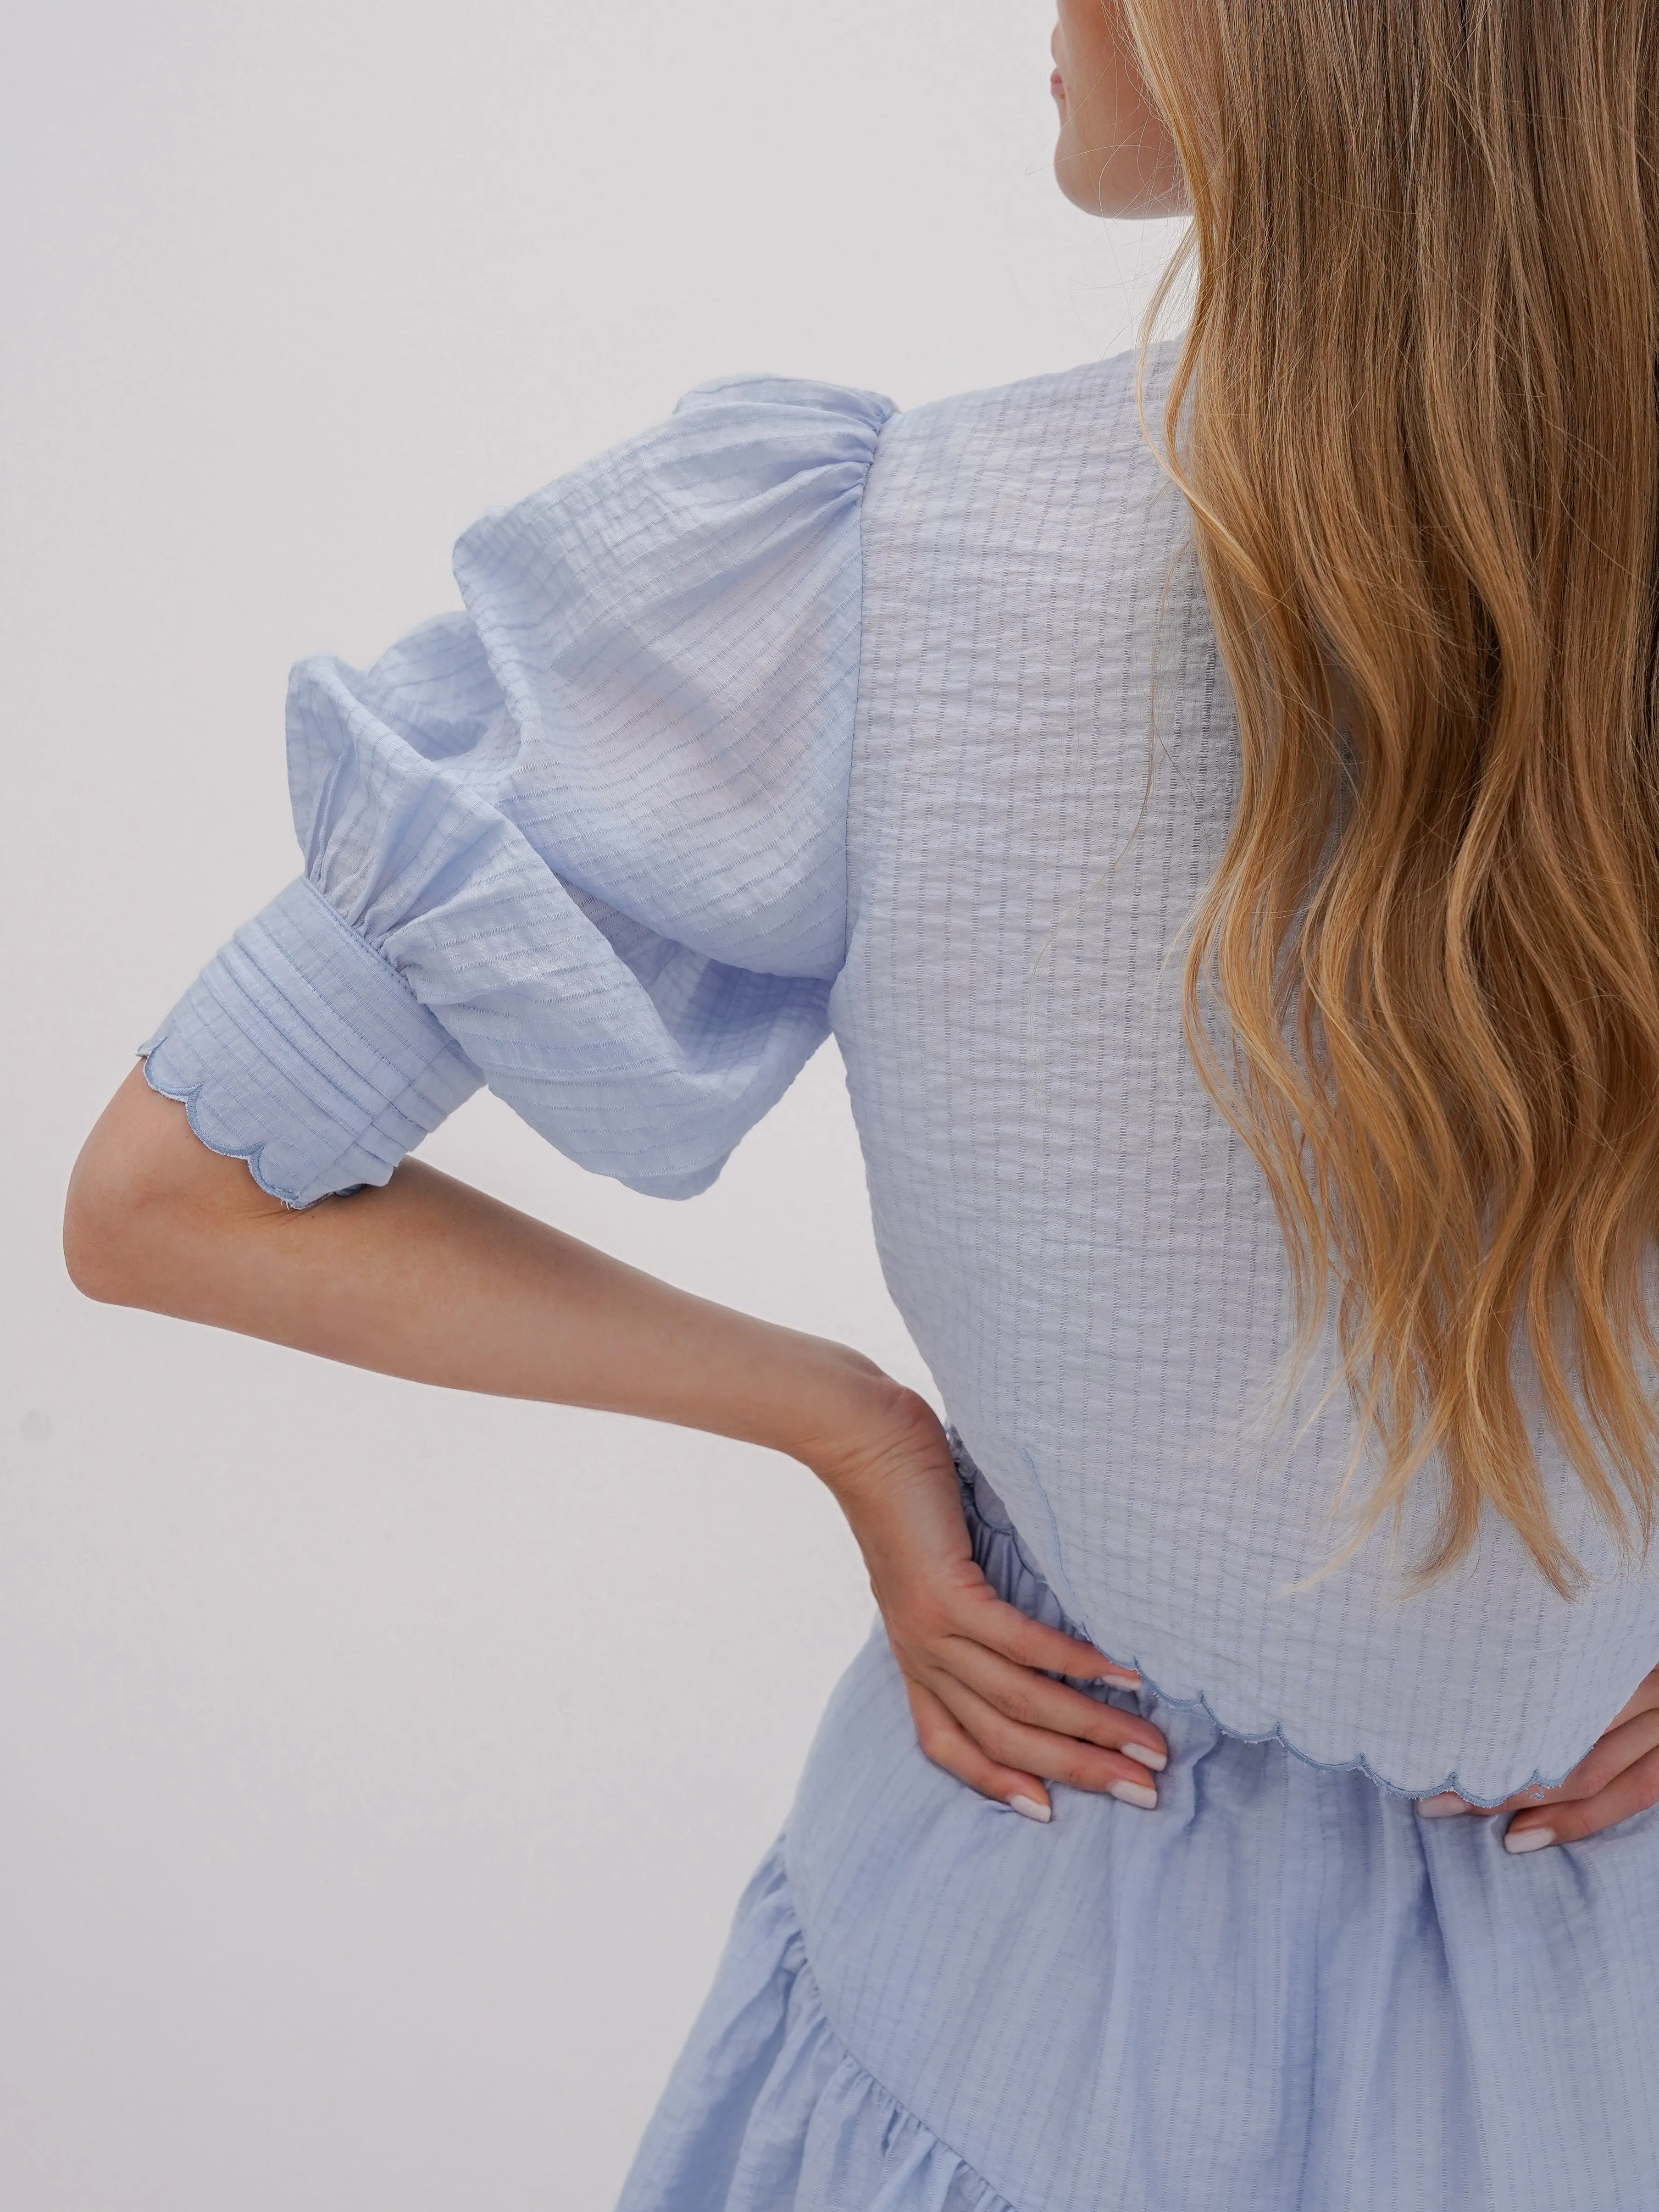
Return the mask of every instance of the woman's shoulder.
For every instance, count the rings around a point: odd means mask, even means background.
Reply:
[[[898,410],[886,426],[883,442],[939,446],[1044,442],[1052,438],[1076,438],[1080,432],[1140,440],[1141,400],[1155,398],[1166,381],[1177,349],[1177,342],[1162,342],[1144,349],[1139,346],[1059,371],[1044,373],[1002,385],[969,389]]]
[[[864,504],[865,544],[882,588],[908,592],[927,546],[949,545],[955,558],[998,559],[1018,544],[1042,559],[1060,560],[1067,546],[1092,546],[1115,515],[1140,516],[1141,541],[1153,514],[1167,514],[1170,537],[1184,527],[1184,514],[1157,451],[1168,380],[1177,348],[1163,343],[998,386],[965,392],[896,412],[882,430]]]
[[[1178,341],[1164,341],[997,386],[975,387],[902,407],[878,392],[819,380],[763,372],[729,374],[701,383],[687,392],[653,438],[705,463],[726,450],[752,465],[758,447],[770,447],[793,461],[870,460],[877,447],[912,450],[1023,444],[1085,435],[1140,444],[1142,407],[1158,401],[1178,351]]]
[[[683,581],[690,539],[720,539],[763,514],[775,533],[783,509],[798,521],[851,520],[878,452],[896,462],[955,468],[964,462],[1029,470],[1048,447],[1058,457],[1142,447],[1140,401],[1163,376],[1167,346],[1129,351],[1001,386],[968,391],[902,408],[878,392],[821,380],[763,372],[726,374],[690,387],[667,416],[514,502],[489,510],[463,536],[456,552],[464,592],[471,574],[495,576],[528,557],[539,572],[552,538],[574,540],[581,556],[567,583],[567,600],[581,600],[580,574],[605,569],[624,551],[635,575],[654,550]]]
[[[1067,517],[1081,526],[1123,505],[1156,501],[1168,487],[1155,447],[1176,343],[1161,343],[997,386],[970,390],[896,411],[883,428],[869,483],[867,533],[905,541],[940,528],[952,534],[978,516],[992,544],[1035,532],[1052,543],[1066,535]]]

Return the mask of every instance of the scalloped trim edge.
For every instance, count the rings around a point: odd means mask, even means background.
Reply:
[[[1447,1793],[1458,1795],[1470,1806],[1492,1812],[1526,1790],[1558,1788],[1580,1761],[1575,1759],[1559,1775],[1547,1777],[1535,1767],[1530,1778],[1496,1797],[1482,1796],[1462,1784],[1455,1768],[1443,1782],[1410,1786],[1380,1773],[1363,1751],[1341,1759],[1322,1759],[1303,1748],[1285,1731],[1282,1720],[1256,1729],[1228,1722],[1216,1709],[1206,1691],[1185,1698],[1165,1687],[1139,1656],[1121,1658],[1067,1613],[1072,1631],[1095,1644],[1113,1663],[1133,1669],[1153,1696],[1176,1711],[1200,1714],[1224,1735],[1245,1742],[1275,1742],[1301,1762],[1322,1772],[1358,1771],[1385,1793],[1413,1801]],[[1048,1578],[1031,1557],[1012,1520],[997,1522],[975,1504],[981,1524],[1010,1542],[1020,1563],[1034,1579],[1056,1596]],[[964,1489],[972,1496],[975,1479],[990,1486],[953,1430],[950,1431],[958,1451],[958,1473]]]
[[[1378,1771],[1363,1752],[1344,1759],[1323,1759],[1300,1747],[1285,1731],[1283,1722],[1275,1722],[1270,1728],[1255,1730],[1229,1723],[1218,1714],[1205,1692],[1186,1699],[1164,1688],[1143,1666],[1131,1662],[1152,1694],[1176,1710],[1202,1713],[1221,1734],[1245,1742],[1275,1742],[1303,1763],[1322,1772],[1358,1771],[1384,1793],[1413,1801],[1451,1792],[1478,1809],[1492,1811],[1508,1802],[1511,1797],[1534,1788],[1556,1789],[1578,1762],[1575,1760],[1559,1776],[1546,1778],[1535,1767],[1529,1779],[1494,1798],[1483,1797],[1460,1783],[1455,1768],[1444,1781],[1426,1786],[1406,1784],[1393,1781]]]
[[[139,1050],[137,1056],[148,1085],[159,1095],[183,1105],[191,1133],[205,1148],[220,1157],[239,1159],[246,1164],[257,1185],[290,1211],[307,1210],[307,1203],[275,1184],[262,1172],[260,1162],[266,1141],[263,1139],[249,1149],[215,1142],[203,1128],[198,1104],[207,1085],[207,1077],[194,1085],[168,1079],[155,1064],[170,1041],[171,1032],[164,1032]]]

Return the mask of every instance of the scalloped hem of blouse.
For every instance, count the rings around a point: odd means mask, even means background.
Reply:
[[[165,1030],[139,1050],[138,1057],[148,1086],[157,1094],[184,1106],[189,1127],[200,1143],[216,1156],[243,1161],[258,1188],[291,1211],[307,1210],[307,1202],[272,1182],[262,1171],[260,1161],[264,1147],[263,1140],[248,1148],[238,1146],[222,1131],[219,1141],[209,1130],[201,1101],[207,1086],[204,1080],[191,1084],[166,1073],[162,1057],[170,1038]]]
[[[1039,1569],[998,1494],[974,1461],[953,1425],[947,1431],[974,1541],[975,1560],[1000,1594],[1031,1616],[1085,1641],[1094,1640],[1108,1658],[1138,1673],[1148,1698],[1176,1711],[1200,1716],[1222,1735],[1247,1743],[1274,1742],[1298,1761],[1322,1773],[1358,1772],[1384,1794],[1413,1802],[1444,1793],[1456,1794],[1474,1808],[1489,1812],[1529,1789],[1556,1789],[1578,1763],[1577,1757],[1554,1776],[1538,1770],[1489,1796],[1463,1783],[1455,1768],[1441,1780],[1406,1784],[1380,1772],[1363,1750],[1344,1758],[1324,1758],[1302,1747],[1287,1734],[1281,1722],[1255,1728],[1223,1717],[1205,1692],[1182,1696],[1166,1687],[1139,1658],[1114,1653],[1067,1613]]]
[[[1017,2212],[1013,2204],[918,2119],[847,2050],[829,2022],[805,1953],[779,1842],[746,1889],[713,1988],[641,2144],[617,2212]]]

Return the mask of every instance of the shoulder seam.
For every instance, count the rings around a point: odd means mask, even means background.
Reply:
[[[892,407],[877,430],[860,480],[857,517],[859,573],[858,608],[858,635],[852,710],[842,805],[843,922],[842,958],[837,977],[845,969],[851,938],[851,806],[854,761],[859,744],[864,695],[865,651],[866,633],[866,605],[867,579],[865,519],[870,476],[887,432],[904,410]]]

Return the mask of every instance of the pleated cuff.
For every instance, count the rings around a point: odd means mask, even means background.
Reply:
[[[214,1152],[245,1159],[260,1187],[296,1209],[329,1194],[386,1182],[398,1163],[482,1084],[481,1074],[386,960],[302,877],[289,885],[224,946],[139,1051],[152,1089],[185,1103],[194,1133]]]

